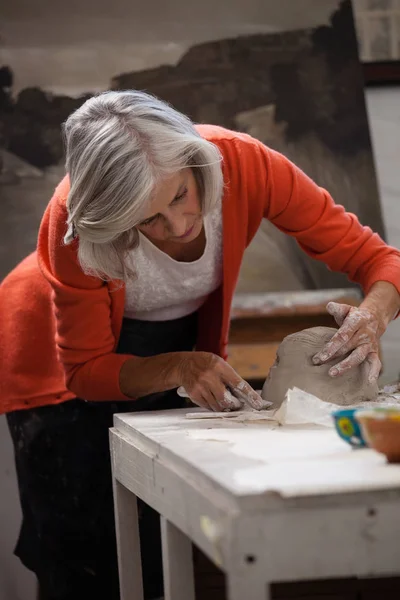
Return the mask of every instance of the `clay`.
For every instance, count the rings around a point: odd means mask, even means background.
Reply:
[[[378,388],[377,383],[367,383],[367,364],[362,364],[335,378],[330,377],[328,373],[330,368],[346,357],[336,358],[323,365],[314,365],[312,361],[313,356],[322,349],[338,330],[333,328],[323,327],[314,327],[288,336],[283,340],[278,349],[276,360],[265,382],[262,392],[262,399],[272,402],[272,408],[278,408],[284,400],[287,390],[296,387],[317,397],[324,401],[344,406],[356,404],[365,401],[377,400],[378,394]]]

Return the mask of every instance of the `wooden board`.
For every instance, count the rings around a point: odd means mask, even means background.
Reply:
[[[243,293],[234,295],[232,307],[232,319],[244,317],[273,316],[283,316],[313,314],[322,314],[326,313],[326,304],[331,301],[353,305],[358,305],[362,297],[360,292],[356,289],[349,289],[316,290],[308,291],[247,294]]]
[[[336,327],[333,317],[327,313],[319,315],[302,315],[282,317],[273,317],[259,316],[258,318],[248,317],[242,317],[231,322],[229,342],[233,344],[260,343],[275,341],[280,341],[289,334],[297,332],[307,328],[321,326]]]
[[[288,335],[308,328],[320,326],[336,327],[335,319],[326,311],[326,305],[331,300],[352,305],[358,305],[361,297],[357,289],[319,290],[288,293],[244,294],[238,294],[234,297],[229,338],[228,361],[241,377],[252,382],[263,382],[275,360],[276,352],[279,343]]]
[[[262,379],[266,378],[270,369],[274,363],[279,343],[268,343],[266,344],[240,344],[228,346],[228,362],[239,375],[246,380]]]

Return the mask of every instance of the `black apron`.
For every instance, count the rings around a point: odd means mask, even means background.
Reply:
[[[113,414],[121,412],[181,408],[186,402],[172,390],[132,401],[88,402],[76,399],[61,404],[11,412],[6,416],[14,445],[16,466],[23,520],[15,553],[25,566],[37,574],[42,600],[65,600],[96,599],[119,600],[119,594],[108,430],[113,424]],[[173,321],[149,322],[124,319],[117,352],[145,357],[170,352],[194,350],[197,333],[197,313]],[[143,574],[146,600],[163,596],[159,516],[149,507],[140,501],[139,506]]]

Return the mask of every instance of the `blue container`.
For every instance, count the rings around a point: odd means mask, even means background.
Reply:
[[[354,408],[352,409],[343,409],[336,411],[332,414],[334,421],[336,430],[340,437],[354,448],[362,448],[368,446],[364,438],[359,424],[355,417],[356,413],[363,410],[359,408]]]

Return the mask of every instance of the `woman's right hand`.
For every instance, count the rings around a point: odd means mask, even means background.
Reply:
[[[178,368],[179,372],[180,383],[185,389],[191,400],[199,406],[214,411],[238,410],[243,404],[247,404],[252,408],[258,410],[266,408],[267,404],[253,388],[239,376],[229,364],[221,358],[211,353],[203,352],[191,352],[182,357]]]

